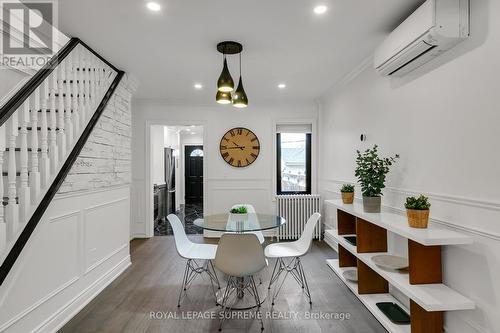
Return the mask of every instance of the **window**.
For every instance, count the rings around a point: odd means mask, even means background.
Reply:
[[[277,194],[311,194],[311,135],[310,126],[296,126],[278,126],[277,131]]]
[[[190,153],[190,157],[202,157],[204,156],[203,152],[204,151],[200,149],[196,149],[194,150]]]

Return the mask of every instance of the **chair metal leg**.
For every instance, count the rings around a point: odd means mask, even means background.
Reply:
[[[312,300],[308,284],[306,277],[300,258],[297,258],[299,271],[302,277],[303,284],[305,285],[305,292],[309,299],[309,304],[313,305],[312,304]]]
[[[253,276],[250,277],[251,283],[251,289],[253,289],[253,291],[255,299],[257,305],[255,313],[259,320],[261,324],[261,331],[265,330],[264,329],[263,321],[262,316],[261,309],[260,311],[261,305],[260,298],[258,292]]]
[[[271,284],[272,286],[273,281],[277,266],[280,260],[280,258],[277,258],[272,272],[269,284],[268,289],[271,289]]]
[[[178,305],[176,306],[180,307],[180,303],[182,295],[182,293],[186,290],[185,285],[186,287],[186,283],[189,267],[189,259],[186,263],[186,266],[184,272],[181,288],[178,299]]]
[[[273,274],[270,282],[269,289],[273,283],[279,280],[280,275],[284,271],[286,272],[284,277],[279,286],[280,287],[275,288],[272,299],[272,304],[274,307],[275,300],[280,292],[287,277],[290,274],[304,291],[309,300],[309,304],[312,304],[311,296],[309,288],[303,267],[300,258],[296,257],[291,260],[288,264],[285,264],[284,260],[281,258],[278,259],[280,265],[277,271],[273,270]]]

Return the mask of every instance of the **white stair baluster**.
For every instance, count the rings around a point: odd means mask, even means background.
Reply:
[[[90,61],[90,68],[89,72],[90,80],[90,89],[89,96],[92,112],[94,112],[96,107],[96,89],[98,84],[97,77],[95,69],[96,63],[95,56],[93,56],[89,51]]]
[[[93,110],[91,105],[91,101],[89,97],[90,93],[90,75],[89,71],[90,53],[87,49],[84,49],[82,53],[84,54],[85,59],[84,66],[84,70],[83,74],[85,79],[84,90],[84,99],[85,107],[87,111],[87,120],[91,117]]]
[[[6,246],[7,240],[7,230],[5,218],[4,213],[4,204],[3,206],[4,198],[4,187],[3,174],[0,178],[0,255],[1,255]],[[5,125],[1,125],[0,128],[0,170],[4,170],[3,169],[4,158],[3,158],[6,146]]]
[[[37,131],[38,123],[38,116],[37,114],[40,109],[40,87],[36,87],[34,94],[30,97],[32,98],[31,105],[31,148],[31,167],[29,177],[29,181],[31,192],[31,202],[35,204],[40,194],[40,174],[39,170],[38,149],[39,146],[38,141],[38,129]]]
[[[63,61],[57,68],[58,86],[58,103],[57,126],[59,129],[57,132],[57,142],[59,150],[58,151],[60,163],[64,163],[64,159],[66,155],[66,147],[65,122],[64,123],[65,112],[71,112],[66,110],[65,111],[64,94],[64,82],[66,79],[66,67]]]
[[[85,66],[85,53],[82,46],[80,45],[76,47],[79,49],[79,60],[78,80],[79,80],[78,84],[79,104],[79,111],[80,125],[79,125],[81,132],[85,128],[86,124],[87,116],[87,111],[85,91],[85,75],[83,69]]]
[[[50,99],[49,103],[50,107],[49,118],[49,125],[52,129],[56,129],[57,127],[56,99],[57,87],[57,70],[54,70],[50,77]],[[50,170],[50,174],[53,175],[55,174],[58,168],[59,162],[59,154],[57,144],[57,130],[51,130],[49,134],[49,150]],[[61,109],[59,112],[63,113]]]
[[[20,186],[18,195],[19,197],[19,219],[21,224],[27,223],[28,215],[31,205],[28,171],[28,132],[27,127],[30,120],[30,103],[28,98],[19,111],[19,137],[20,153],[19,151]],[[34,110],[32,111],[36,113],[38,111]]]
[[[46,189],[49,185],[50,168],[48,152],[48,129],[47,112],[48,108],[49,86],[49,81],[46,79],[40,86],[41,92],[40,133],[40,147],[41,149],[39,167],[40,167],[41,183],[42,188]],[[56,128],[51,128],[51,131],[56,131]]]
[[[72,111],[71,113],[72,101],[71,94],[72,94],[70,81],[73,79],[72,70],[73,72],[72,63],[73,63],[72,54],[70,53],[66,58],[66,83],[65,87],[66,97],[65,99],[66,111],[64,116],[65,120],[66,144],[69,151],[71,151],[73,144],[73,128],[71,118],[72,120]]]
[[[81,66],[80,61],[79,49],[77,46],[73,51],[73,67],[71,88],[72,94],[72,107],[73,111],[72,115],[73,135],[73,140],[75,143],[78,139],[80,134],[80,119],[79,100],[82,96],[79,96],[78,85],[78,80],[79,78],[77,69]]]
[[[18,135],[18,111],[16,110],[7,121],[7,138],[9,150],[8,159],[8,203],[6,207],[7,235],[8,240],[13,240],[14,237],[18,229],[19,223],[19,207],[17,203],[17,176],[15,152],[16,144],[16,139]]]

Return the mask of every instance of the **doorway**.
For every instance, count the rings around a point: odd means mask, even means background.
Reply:
[[[203,143],[203,126],[195,125],[151,125],[150,146],[151,179],[152,193],[152,227],[154,236],[165,236],[174,234],[167,219],[168,214],[176,214],[183,224],[187,234],[199,234],[204,233],[202,229],[194,225],[195,220],[203,217],[203,202],[204,198],[203,173],[204,158]]]
[[[203,146],[199,145],[193,145],[191,146],[185,146],[185,201],[186,205],[191,204],[202,204],[203,200]]]

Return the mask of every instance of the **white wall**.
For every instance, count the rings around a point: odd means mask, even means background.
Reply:
[[[500,96],[499,92],[500,68],[500,1],[472,1],[472,35],[470,39],[402,79],[391,79],[378,76],[370,64],[351,81],[340,84],[328,91],[322,99],[319,122],[321,126],[320,171],[320,187],[324,197],[336,197],[341,182],[354,181],[355,151],[379,144],[383,154],[399,153],[401,157],[389,175],[383,203],[403,213],[404,197],[415,193],[429,194],[432,203],[431,214],[434,222],[474,235],[475,243],[471,246],[452,246],[444,248],[444,280],[448,285],[477,302],[477,309],[472,311],[451,312],[446,315],[447,332],[500,332],[498,317],[500,310],[500,157],[498,148],[500,127]],[[328,209],[326,223],[335,224],[334,212]],[[400,242],[391,242],[390,246],[397,252],[404,253],[405,249],[399,246]],[[362,144],[358,138],[361,133],[367,134],[368,141]]]
[[[148,123],[160,123],[166,125],[204,125],[204,141],[205,212],[212,213],[225,211],[238,200],[253,203],[258,210],[268,212],[273,211],[273,187],[272,182],[274,161],[273,154],[273,120],[295,118],[316,118],[316,105],[312,103],[299,103],[292,105],[276,105],[254,106],[242,111],[226,106],[215,105],[211,106],[178,106],[159,101],[136,100],[133,105],[133,135],[134,139],[132,148],[133,160],[132,170],[133,176],[132,227],[136,237],[146,237],[152,235],[152,230],[148,229],[148,207],[145,195],[148,193],[146,165],[146,152],[145,131]],[[256,162],[247,168],[234,168],[226,164],[221,157],[219,151],[219,143],[221,138],[228,129],[239,126],[247,127],[255,132],[261,143],[261,150],[260,155]]]
[[[164,154],[164,143],[165,139],[164,134],[164,126],[152,126],[151,131],[151,149],[152,169],[153,183],[158,185],[165,184],[164,169],[165,171]],[[150,191],[153,191],[152,187]]]

